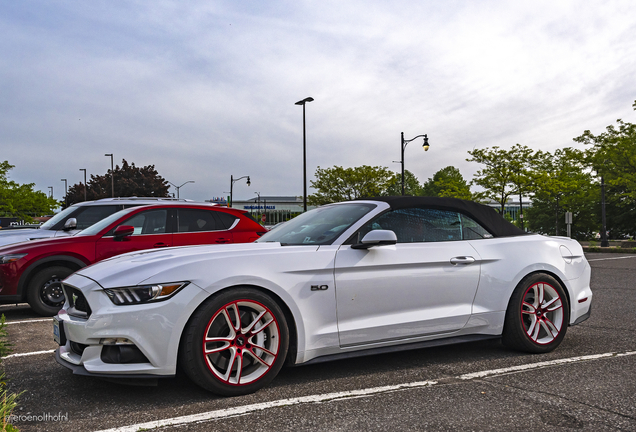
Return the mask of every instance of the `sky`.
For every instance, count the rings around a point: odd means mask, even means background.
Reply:
[[[399,173],[401,131],[407,139],[427,133],[431,150],[423,152],[421,139],[407,145],[404,164],[422,183],[446,166],[456,166],[469,182],[480,166],[467,160],[470,149],[519,144],[544,151],[581,146],[571,140],[589,130],[598,135],[617,120],[636,121],[632,105],[636,96],[636,4],[633,0],[434,1],[394,0],[277,1],[247,0],[60,1],[0,0],[0,159],[15,165],[8,178],[19,183],[35,183],[35,189],[48,193],[52,185],[55,199],[63,199],[65,177],[70,185],[83,181],[82,167],[90,174],[104,175],[110,167],[110,154],[119,165],[123,159],[138,166],[154,165],[160,175],[177,186],[194,180],[180,189],[180,197],[199,200],[228,195],[231,177],[251,176],[251,187],[240,180],[233,185],[235,201],[262,196],[301,196],[303,192],[303,133],[302,108],[294,103],[307,97],[315,99],[306,105],[307,162],[308,183],[318,167],[384,166]]]

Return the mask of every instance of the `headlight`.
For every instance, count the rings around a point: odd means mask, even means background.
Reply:
[[[177,282],[179,283],[157,284],[128,287],[104,289],[105,292],[115,305],[127,305],[140,304],[165,300],[171,297],[190,282]]]
[[[23,254],[14,254],[0,255],[0,264],[5,264],[13,262],[18,260],[26,256],[27,254],[25,253]]]

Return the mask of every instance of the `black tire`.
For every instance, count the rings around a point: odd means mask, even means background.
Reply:
[[[32,309],[41,316],[52,316],[56,315],[63,305],[65,300],[61,285],[61,281],[73,273],[72,269],[62,266],[51,266],[37,272],[31,280],[27,288],[27,300]]]
[[[533,353],[547,353],[558,347],[565,336],[569,322],[570,310],[566,294],[560,283],[552,276],[541,273],[535,273],[523,279],[515,289],[509,303],[505,319],[502,341],[507,347],[522,351]]]
[[[289,333],[284,314],[278,304],[269,296],[257,290],[246,288],[235,288],[223,292],[210,298],[195,311],[185,328],[180,347],[180,365],[192,381],[209,391],[222,396],[236,396],[252,393],[269,384],[279,372],[285,361],[289,344]],[[225,339],[225,341],[213,341],[212,338]]]

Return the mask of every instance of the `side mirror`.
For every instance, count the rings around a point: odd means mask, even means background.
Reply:
[[[130,236],[134,233],[134,228],[133,226],[123,225],[119,225],[115,230],[113,235],[114,237],[114,241],[121,241]]]
[[[366,234],[363,238],[360,243],[351,246],[352,249],[367,249],[374,246],[393,245],[397,243],[397,236],[393,231],[389,230],[373,230]]]
[[[77,221],[76,218],[70,218],[66,220],[63,230],[66,231],[76,229],[77,225]]]

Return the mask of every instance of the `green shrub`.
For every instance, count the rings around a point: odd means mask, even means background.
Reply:
[[[7,421],[9,419],[17,405],[17,400],[20,394],[13,393],[9,393],[7,389],[7,384],[4,371],[0,372],[0,416],[2,420],[0,423],[0,430],[10,432],[18,431],[17,427]],[[0,360],[11,352],[11,344],[7,341],[6,320],[4,314],[0,318]]]

